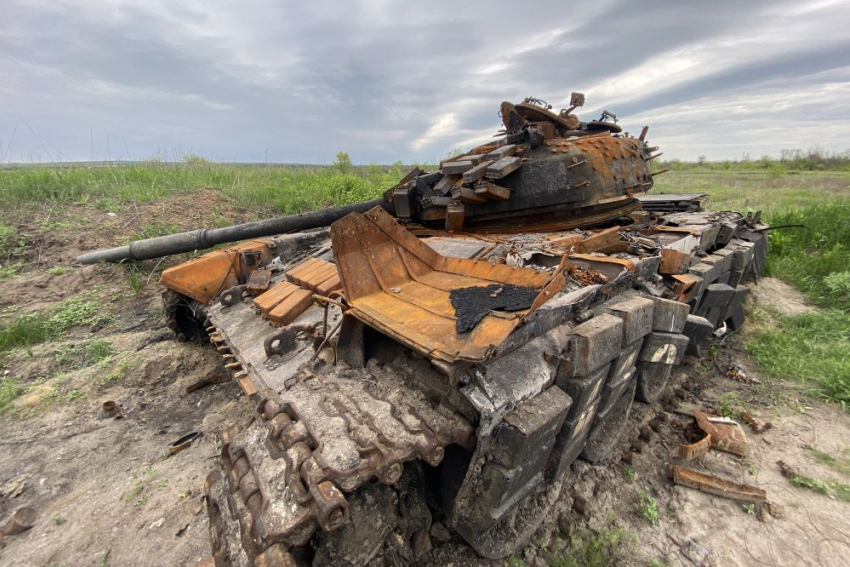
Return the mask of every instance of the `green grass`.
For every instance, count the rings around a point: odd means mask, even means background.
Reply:
[[[71,165],[62,167],[40,166],[0,169],[0,201],[10,208],[21,205],[37,203],[74,203],[91,205],[105,212],[121,212],[130,202],[150,202],[174,195],[187,193],[199,187],[219,187],[238,206],[267,209],[283,213],[294,213],[335,204],[343,204],[376,198],[385,190],[393,186],[407,170],[399,163],[389,168],[375,166],[346,168],[313,166],[272,166],[219,164],[201,160],[190,160],[185,163],[149,162],[118,166]]]
[[[806,229],[791,229],[770,231],[771,249],[766,268],[767,274],[782,278],[801,290],[812,302],[823,307],[850,310],[850,198],[842,201],[778,212],[770,216],[770,223],[775,226],[794,224],[806,225]]]
[[[11,405],[14,400],[26,392],[26,388],[17,383],[14,378],[9,377],[0,379],[0,414],[4,413]]]
[[[850,315],[845,311],[833,309],[815,313],[809,313],[791,317],[774,314],[773,325],[760,325],[746,345],[746,349],[755,356],[761,368],[773,376],[797,379],[807,384],[811,393],[823,398],[836,401],[845,405],[850,403],[850,328]]]
[[[660,518],[660,514],[657,501],[648,493],[640,489],[636,489],[638,497],[636,508],[639,514],[653,525],[657,524]]]
[[[141,275],[135,269],[131,268],[126,268],[127,277],[127,281],[128,285],[133,292],[135,296],[139,296],[144,285],[144,282]]]
[[[817,311],[795,316],[786,316],[771,312],[748,341],[746,347],[763,369],[773,376],[796,379],[807,383],[812,394],[846,405],[850,400],[850,277],[850,200],[842,200],[795,209],[774,212],[768,219],[772,226],[803,224],[806,228],[781,229],[769,232],[770,247],[765,274],[782,279],[800,289],[811,303],[821,308]]]
[[[22,262],[17,262],[17,263],[5,265],[0,266],[0,282],[4,279],[10,278],[15,276],[19,274],[23,270],[25,266]]]
[[[850,453],[850,448],[844,449],[842,456],[836,458],[830,454],[820,450],[812,446],[807,447],[813,458],[818,462],[827,466],[835,471],[845,475],[850,476]]]
[[[609,567],[618,565],[631,556],[636,540],[635,535],[619,527],[609,526],[596,533],[585,527],[580,527],[570,539],[570,544],[568,548],[563,549],[563,542],[557,539],[553,544],[548,560],[549,567]]]
[[[15,276],[24,269],[24,264],[19,259],[25,252],[27,248],[27,241],[23,236],[19,235],[16,229],[0,221],[0,281]]]
[[[811,477],[801,475],[797,475],[788,480],[793,486],[805,488],[824,495],[829,495],[829,489],[827,483]]]
[[[85,368],[100,363],[100,362],[113,356],[115,352],[112,346],[109,342],[101,340],[95,340],[86,343],[80,346],[75,345],[67,346],[53,353],[54,367],[63,370]]]
[[[82,325],[91,326],[111,320],[113,315],[103,312],[102,304],[96,301],[97,290],[94,290],[60,302],[52,309],[53,315],[49,316],[42,313],[29,313],[21,315],[10,322],[0,322],[0,353],[17,348],[29,347],[60,336],[70,328]]]
[[[6,351],[21,347],[27,347],[44,342],[50,338],[52,334],[47,324],[49,319],[43,315],[35,313],[29,313],[20,316],[10,323],[0,324],[0,352]]]
[[[805,208],[827,202],[838,202],[850,198],[850,172],[788,172],[780,175],[742,170],[719,171],[703,170],[671,171],[656,177],[652,193],[678,193],[703,192],[709,195],[709,207],[716,210],[763,211],[769,217],[786,210]]]
[[[130,371],[137,367],[139,363],[138,359],[132,352],[121,352],[116,356],[114,360],[109,358],[104,359],[101,363],[106,372],[107,365],[111,365],[111,371],[105,374],[105,377],[97,381],[97,385],[101,388],[103,388],[110,383],[119,381],[124,379]]]
[[[823,481],[812,477],[802,475],[798,475],[789,479],[790,484],[797,487],[805,488],[826,496],[832,497],[845,502],[850,502],[850,485],[836,480]]]
[[[740,396],[737,392],[727,392],[719,396],[715,409],[718,415],[722,417],[733,418],[738,416],[744,407],[744,403]]]
[[[0,223],[0,257],[4,262],[8,262],[13,258],[20,256],[26,250],[26,242],[24,238],[18,234],[16,229],[4,223]]]

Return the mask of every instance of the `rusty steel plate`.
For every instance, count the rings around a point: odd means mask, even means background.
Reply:
[[[564,288],[565,283],[562,266],[554,273],[482,261],[442,256],[402,227],[382,209],[376,207],[365,214],[352,214],[332,225],[331,233],[335,260],[339,269],[345,295],[351,307],[350,314],[429,358],[450,362],[485,360],[511,333],[524,317]],[[539,294],[529,309],[510,313],[490,312],[469,333],[456,333],[456,316],[450,300],[450,291],[470,287],[491,285],[495,283],[539,289]]]

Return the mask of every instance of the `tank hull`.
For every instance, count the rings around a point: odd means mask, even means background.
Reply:
[[[206,308],[211,340],[258,411],[249,427],[225,434],[220,470],[206,484],[216,565],[291,564],[366,564],[379,553],[413,562],[425,547],[413,545],[438,518],[487,558],[505,557],[525,543],[556,498],[576,457],[599,463],[615,456],[633,403],[656,401],[664,392],[672,370],[689,354],[700,355],[711,330],[722,325],[737,329],[743,322],[744,280],[760,275],[768,245],[761,229],[737,213],[679,212],[641,216],[639,222],[602,229],[475,235],[428,231],[418,236],[378,209],[347,217],[332,226],[328,241],[312,243],[274,273],[267,292]],[[457,332],[452,291],[523,286],[535,290],[520,310],[491,309],[469,331]],[[309,304],[291,321],[279,326],[263,297],[288,284],[308,290],[321,286],[323,261],[340,280],[328,297],[312,290]]]

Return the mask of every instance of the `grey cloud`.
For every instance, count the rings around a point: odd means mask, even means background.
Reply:
[[[571,90],[582,90],[623,76],[663,54],[696,47],[710,55],[722,39],[755,37],[782,25],[782,10],[774,2],[742,3],[725,0],[704,5],[670,1],[546,2],[529,7],[511,2],[362,5],[318,2],[282,4],[265,0],[252,6],[210,2],[186,6],[128,1],[86,9],[45,1],[7,4],[0,27],[0,72],[13,79],[0,87],[0,138],[5,144],[16,127],[12,159],[49,159],[24,122],[71,159],[105,158],[107,154],[138,158],[176,148],[203,152],[218,160],[329,161],[337,150],[348,150],[357,161],[431,160],[474,134],[498,129],[497,103],[533,95],[562,106]],[[847,42],[830,36],[813,45],[793,36],[782,53],[768,54],[755,62],[738,53],[711,71],[680,82],[663,78],[647,88],[620,92],[608,100],[589,100],[589,110],[606,106],[628,121],[631,114],[651,118],[656,111],[673,146],[663,144],[667,155],[689,157],[708,152],[713,157],[735,157],[740,150],[702,141],[687,130],[699,121],[662,118],[667,109],[706,97],[747,97],[773,83],[811,77],[799,88],[824,89],[825,81],[812,74],[850,65]],[[808,14],[787,17],[826,28],[838,11],[848,17],[848,10],[839,6]],[[439,132],[416,145],[441,119],[453,114],[458,131]],[[769,147],[758,136],[735,138],[754,155]],[[850,123],[845,106],[835,102],[830,113],[838,123]],[[839,151],[850,145],[839,135],[831,140]],[[796,108],[782,120],[806,121]],[[753,111],[767,123],[776,117]]]
[[[850,40],[829,48],[813,50],[807,48],[803,51],[756,62],[715,74],[654,95],[643,97],[620,106],[620,110],[628,114],[642,112],[652,108],[677,103],[685,103],[695,98],[711,94],[722,97],[724,92],[767,81],[786,82],[793,83],[798,90],[804,92],[813,84],[807,80],[810,76],[825,70],[840,68],[850,64]],[[814,113],[822,117],[820,113]]]

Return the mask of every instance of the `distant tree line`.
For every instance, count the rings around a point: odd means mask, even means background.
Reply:
[[[733,160],[709,161],[705,156],[701,156],[695,161],[684,161],[676,159],[661,161],[656,164],[655,169],[668,168],[674,170],[703,169],[720,170],[746,170],[774,172],[779,173],[785,171],[819,171],[836,170],[850,171],[850,149],[843,152],[832,152],[816,146],[807,150],[797,149],[785,149],[781,150],[779,157],[763,156],[758,159],[753,159],[748,153],[744,153],[740,159]]]

